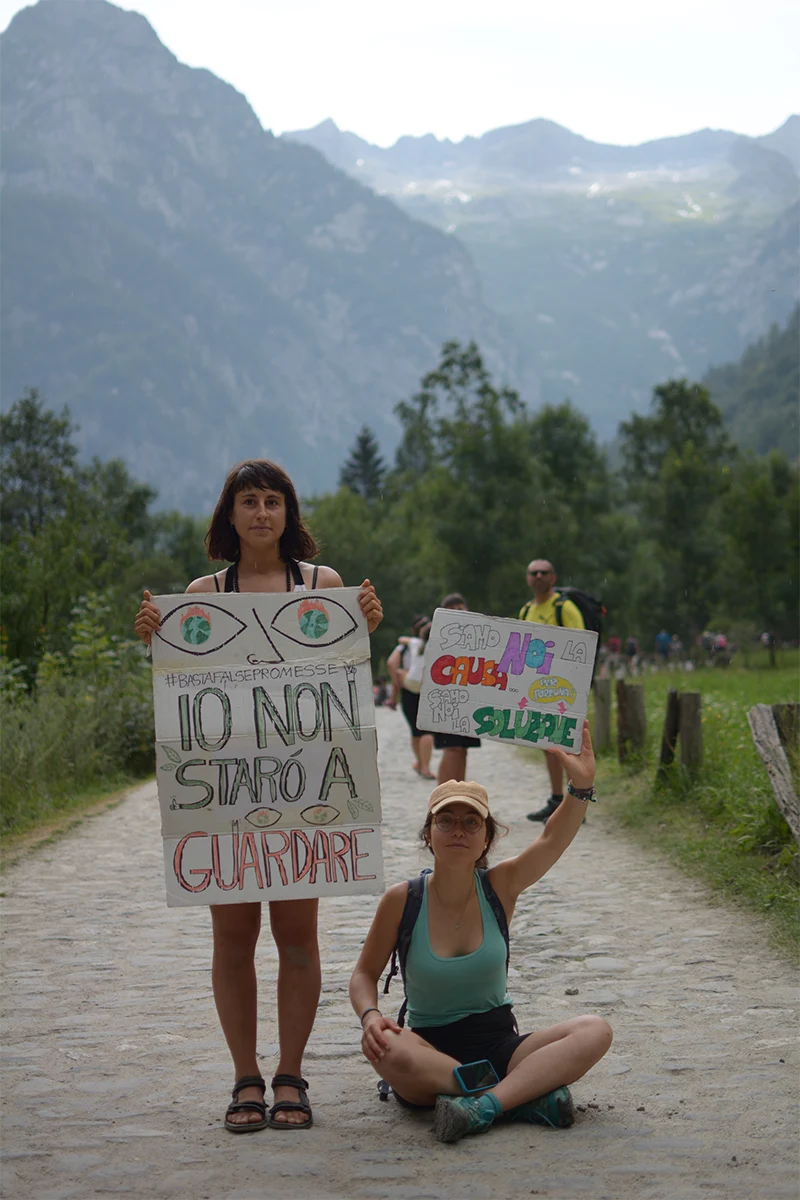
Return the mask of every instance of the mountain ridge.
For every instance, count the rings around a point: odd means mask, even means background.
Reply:
[[[654,139],[630,146],[596,142],[544,117],[493,129],[478,136],[468,135],[457,142],[427,134],[419,136],[403,135],[388,147],[375,146],[351,131],[342,131],[330,117],[309,129],[284,132],[280,137],[313,145],[344,169],[351,170],[358,165],[357,158],[369,159],[396,170],[442,171],[458,167],[523,171],[526,165],[532,177],[570,166],[619,170],[685,167],[707,162],[710,157],[723,158],[728,149],[743,136],[730,130],[701,129],[688,134]],[[747,139],[786,157],[793,167],[800,165],[800,117],[793,115],[782,126],[761,138]],[[514,147],[523,147],[528,155],[527,164],[514,157]],[[539,161],[530,159],[531,151],[540,151]]]
[[[328,164],[315,149],[280,141],[262,127],[243,95],[206,70],[186,67],[161,43],[145,18],[105,3],[47,0],[17,14],[3,35],[2,119],[4,184],[3,395],[7,406],[28,386],[38,386],[54,408],[68,402],[81,429],[82,451],[107,457],[121,445],[136,475],[159,487],[162,502],[193,510],[211,503],[222,472],[236,459],[263,453],[281,459],[305,491],[330,486],[358,428],[368,419],[389,444],[398,435],[392,409],[435,361],[442,340],[480,336],[494,367],[519,385],[514,345],[484,302],[477,274],[466,248]]]

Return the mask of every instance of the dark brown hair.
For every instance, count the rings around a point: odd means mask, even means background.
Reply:
[[[455,592],[445,596],[441,603],[441,607],[448,608],[463,604],[466,609],[466,599],[459,593]]]
[[[240,539],[230,520],[236,494],[250,488],[280,492],[285,497],[286,511],[286,527],[280,539],[279,547],[282,560],[308,560],[319,554],[320,548],[300,516],[298,500],[294,487],[288,476],[279,466],[268,460],[251,460],[240,463],[231,470],[225,481],[205,538],[209,560],[236,562],[240,556]]]
[[[488,864],[487,857],[497,839],[509,833],[508,827],[496,821],[491,813],[485,818],[486,832],[486,848],[474,866],[478,868],[485,868]],[[419,833],[420,842],[433,853],[430,841],[430,832],[433,819],[432,815],[428,813],[425,823]]]

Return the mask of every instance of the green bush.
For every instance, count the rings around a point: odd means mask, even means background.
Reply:
[[[68,653],[45,653],[39,663],[36,678],[28,689],[23,683],[20,665],[5,659],[0,670],[0,720],[4,734],[0,743],[0,776],[4,782],[0,799],[0,829],[4,834],[21,832],[73,806],[81,794],[103,785],[109,788],[154,769],[154,735],[150,674],[140,646],[108,633],[112,609],[104,596],[89,596],[76,605],[69,628],[70,642]]]

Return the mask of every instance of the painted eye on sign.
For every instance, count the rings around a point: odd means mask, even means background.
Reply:
[[[297,644],[308,647],[325,647],[333,645],[348,637],[358,626],[346,608],[335,600],[313,596],[305,598],[292,600],[277,612],[270,627]]]
[[[225,609],[213,604],[193,601],[183,603],[170,611],[163,617],[159,631],[160,638],[174,649],[183,651],[194,656],[201,656],[217,651],[234,640],[246,627],[245,623]]]

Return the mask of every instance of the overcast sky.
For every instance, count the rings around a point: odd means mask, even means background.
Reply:
[[[371,141],[387,146],[402,134],[433,134],[454,139],[537,117],[547,117],[595,140],[627,144],[713,126],[755,136],[771,131],[800,107],[800,4],[795,0],[668,0],[504,0],[141,0],[120,5],[145,14],[164,43],[185,63],[208,68],[245,94],[265,126],[277,132],[308,127],[328,117]],[[23,6],[16,0],[0,0],[0,28]]]

